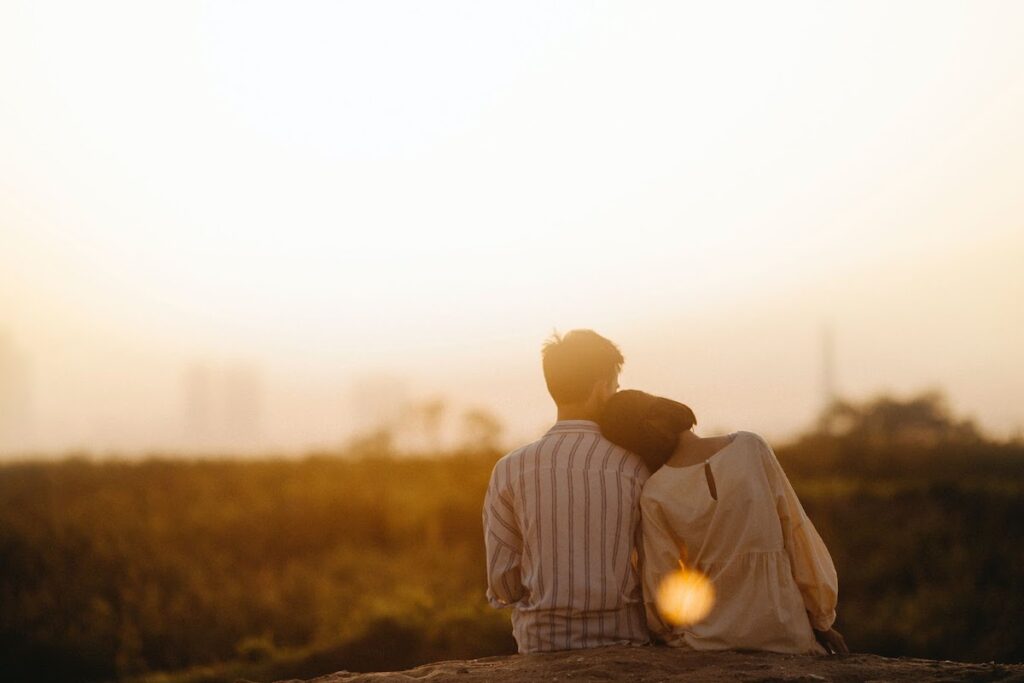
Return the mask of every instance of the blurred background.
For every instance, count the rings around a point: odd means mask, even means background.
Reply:
[[[0,3],[0,670],[24,680],[256,680],[400,666],[452,656],[483,656],[513,649],[507,615],[485,608],[480,507],[491,465],[506,450],[541,435],[555,418],[540,370],[540,343],[555,330],[590,327],[620,344],[627,360],[619,383],[681,399],[694,408],[704,434],[747,428],[771,439],[836,560],[841,584],[840,626],[855,650],[950,659],[1021,661],[1024,642],[1007,621],[1024,608],[1024,556],[1018,527],[1024,488],[1024,192],[1024,6],[1013,2],[785,3],[21,2]]]

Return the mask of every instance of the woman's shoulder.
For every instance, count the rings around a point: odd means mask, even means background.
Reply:
[[[741,449],[744,453],[746,466],[764,472],[770,480],[782,471],[782,467],[774,451],[765,438],[754,432],[745,431],[737,433],[737,439],[742,438],[746,448]]]
[[[756,432],[743,430],[735,432],[734,443],[737,447],[737,455],[742,454],[743,457],[735,459],[744,461],[748,463],[759,462],[763,463],[767,459],[774,457],[774,452],[766,439]]]
[[[765,438],[755,432],[745,430],[735,431],[735,439],[743,441],[750,445],[765,448],[770,448],[770,446]]]

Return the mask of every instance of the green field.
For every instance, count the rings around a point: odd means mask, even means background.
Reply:
[[[499,452],[462,453],[423,459],[351,454],[264,461],[153,459],[132,463],[71,459],[56,463],[23,463],[0,466],[0,667],[4,680],[88,681],[113,679],[217,681],[309,677],[337,670],[392,670],[438,659],[486,656],[514,651],[507,614],[486,607],[480,508],[487,479]],[[827,441],[809,439],[777,450],[807,510],[831,550],[840,578],[839,628],[855,651],[974,661],[1024,661],[1024,632],[1017,625],[1024,601],[1024,446],[983,442],[910,447],[870,446],[850,436]]]

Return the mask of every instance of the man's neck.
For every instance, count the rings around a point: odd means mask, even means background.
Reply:
[[[559,406],[557,413],[557,421],[570,420],[584,420],[596,422],[598,417],[594,411],[583,406]]]

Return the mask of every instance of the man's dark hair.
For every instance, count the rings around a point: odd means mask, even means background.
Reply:
[[[614,343],[591,330],[581,329],[571,331],[562,336],[556,332],[542,347],[543,370],[548,390],[557,405],[586,401],[596,383],[616,377],[621,369],[624,359],[619,349]]]
[[[640,456],[652,473],[662,466],[672,455],[677,445],[680,433],[690,429],[697,423],[694,414],[689,407],[676,401],[635,390],[622,390],[613,395],[606,404],[599,422],[602,433],[607,439]]]

